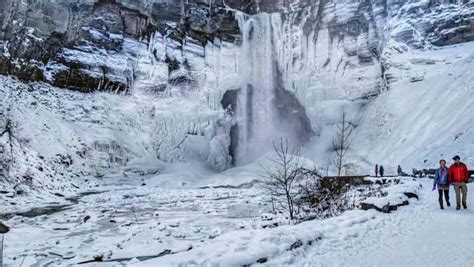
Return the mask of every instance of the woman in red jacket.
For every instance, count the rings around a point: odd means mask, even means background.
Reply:
[[[459,210],[461,206],[461,193],[462,195],[462,204],[464,209],[467,209],[467,187],[466,183],[468,182],[469,178],[469,174],[468,169],[466,165],[460,161],[460,157],[457,155],[452,159],[456,162],[450,166],[448,176],[450,184],[454,184],[457,205],[456,209]]]

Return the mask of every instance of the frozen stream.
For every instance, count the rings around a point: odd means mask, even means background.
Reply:
[[[156,187],[129,184],[120,186],[114,185],[101,186],[97,188],[97,194],[89,194],[81,197],[77,203],[51,214],[32,217],[16,216],[4,222],[13,228],[7,235],[5,241],[4,261],[7,266],[44,266],[71,265],[92,260],[120,260],[109,263],[116,266],[119,262],[126,263],[128,258],[155,256],[162,254],[175,253],[196,247],[201,243],[232,230],[256,227],[257,219],[268,210],[263,206],[258,189],[240,189],[211,188],[205,189],[164,189]]]

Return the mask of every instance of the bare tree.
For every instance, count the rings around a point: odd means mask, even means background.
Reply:
[[[340,177],[343,169],[347,166],[347,153],[351,145],[351,139],[353,130],[353,126],[347,119],[347,114],[345,110],[343,110],[341,120],[337,126],[337,132],[332,144],[335,154],[333,158],[333,163],[337,170],[338,175],[336,176]]]
[[[274,148],[274,155],[267,157],[271,164],[261,166],[264,171],[264,180],[262,184],[263,189],[267,191],[269,195],[273,210],[280,209],[286,210],[289,217],[292,222],[295,218],[304,220],[315,218],[322,218],[339,214],[347,208],[347,200],[345,194],[349,188],[344,181],[337,179],[326,179],[321,176],[315,167],[309,168],[301,158],[301,152],[300,148],[291,146],[288,141],[289,140],[281,139],[273,144]]]
[[[300,148],[291,146],[288,140],[283,138],[273,144],[275,155],[267,157],[272,164],[271,166],[261,166],[264,171],[264,175],[265,179],[263,184],[263,188],[268,191],[273,201],[277,202],[280,206],[288,211],[289,218],[293,221],[295,213],[295,198],[298,193],[297,186],[298,179],[301,177],[301,171],[303,165],[300,159],[301,153]]]

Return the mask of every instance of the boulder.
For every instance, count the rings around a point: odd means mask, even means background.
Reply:
[[[364,210],[368,210],[373,209],[380,212],[385,213],[390,213],[391,211],[395,211],[399,208],[397,207],[409,205],[409,201],[405,200],[400,203],[396,204],[391,204],[389,203],[381,207],[379,207],[372,203],[366,203],[364,202],[360,203],[360,209]]]
[[[0,223],[0,234],[4,234],[9,232],[10,230],[10,228],[2,223],[1,221]]]

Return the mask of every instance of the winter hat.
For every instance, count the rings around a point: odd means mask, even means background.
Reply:
[[[455,155],[453,158],[453,160],[460,160],[460,156],[459,155]]]

